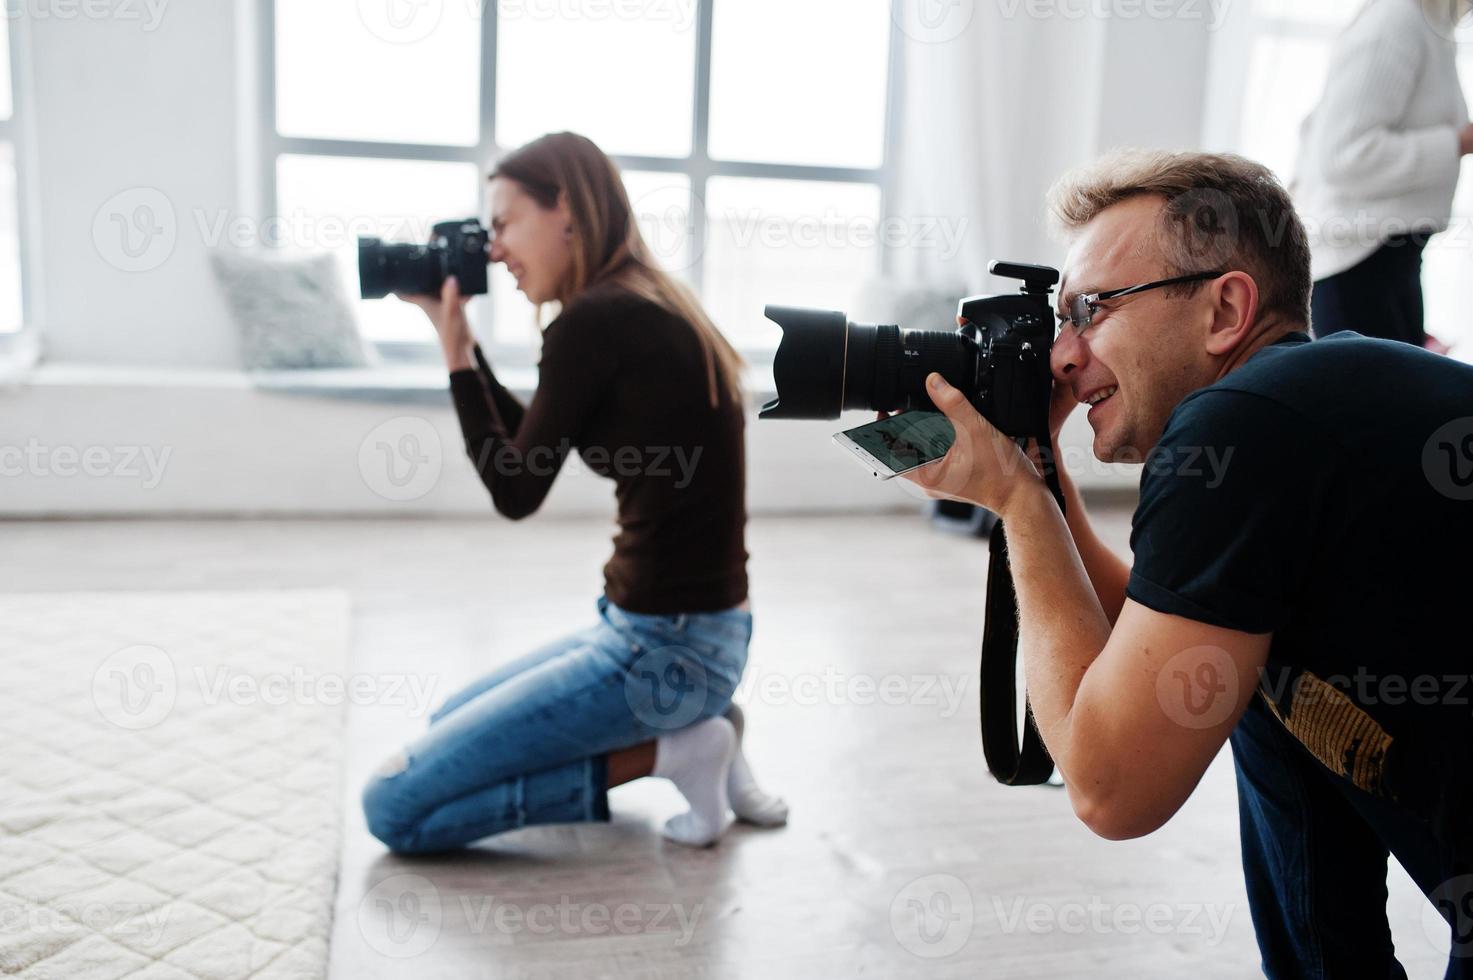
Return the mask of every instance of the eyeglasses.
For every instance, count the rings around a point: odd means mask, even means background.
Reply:
[[[1217,278],[1225,273],[1213,271],[1184,275],[1142,284],[1099,292],[1077,294],[1070,302],[1068,315],[1058,315],[1060,332],[1066,322],[1073,324],[1077,335],[1082,333],[1090,326],[1093,316],[1098,310],[1101,301],[1119,298],[1162,287]]]

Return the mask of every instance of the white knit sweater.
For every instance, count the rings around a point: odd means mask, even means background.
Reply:
[[[1372,253],[1387,237],[1418,229],[1440,231],[1446,229],[1460,167],[1459,130],[1470,118],[1457,73],[1451,29],[1438,25],[1437,2],[1424,7],[1421,0],[1370,0],[1333,44],[1326,87],[1317,106],[1302,124],[1300,154],[1291,191],[1310,237],[1313,278],[1317,281],[1352,267]]]

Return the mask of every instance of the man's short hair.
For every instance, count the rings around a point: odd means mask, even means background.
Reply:
[[[1249,273],[1259,287],[1258,317],[1278,316],[1295,323],[1308,324],[1311,286],[1309,247],[1305,230],[1283,185],[1267,167],[1238,155],[1140,150],[1117,150],[1062,177],[1048,193],[1048,203],[1054,221],[1066,234],[1078,230],[1111,205],[1145,194],[1165,197],[1158,238],[1171,275],[1239,270]],[[1172,288],[1183,295],[1196,291],[1201,282]]]

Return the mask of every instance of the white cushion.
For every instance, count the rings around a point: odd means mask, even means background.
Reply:
[[[378,363],[376,357],[360,335],[353,309],[345,295],[333,256],[327,254],[304,257],[283,258],[236,250],[218,250],[211,254],[212,265],[240,334],[243,366],[248,370],[361,367]]]

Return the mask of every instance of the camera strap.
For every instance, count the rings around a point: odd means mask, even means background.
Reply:
[[[985,618],[980,667],[980,715],[984,754],[989,769],[995,778],[1006,785],[1034,785],[1046,782],[1054,770],[1053,761],[1041,738],[1025,695],[1023,733],[1019,743],[1016,695],[1017,683],[1018,605],[1008,557],[1008,548],[1004,526],[1000,520],[990,534]],[[1039,442],[1045,480],[1062,512],[1064,506],[1051,441]]]

